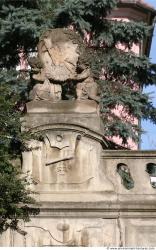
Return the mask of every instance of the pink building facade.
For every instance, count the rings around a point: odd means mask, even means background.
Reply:
[[[127,22],[133,21],[138,22],[144,22],[148,25],[153,25],[155,14],[156,16],[156,10],[151,6],[141,0],[120,0],[119,3],[118,8],[113,11],[110,16],[111,19],[120,20]],[[151,43],[153,31],[152,30],[151,36],[146,39],[146,40],[142,41],[138,44],[134,44],[132,48],[132,51],[137,55],[144,55],[149,56],[150,49],[151,47]],[[134,124],[138,124],[140,122],[137,120],[133,118],[135,117],[128,117],[124,111],[123,107],[122,106],[118,106],[114,111],[114,113],[120,117],[121,119],[126,120]],[[137,150],[139,147],[139,145],[135,143],[130,139],[128,141],[128,148],[132,150]],[[122,141],[123,140],[118,137],[114,137],[112,138],[108,138],[117,144],[122,145]],[[123,46],[119,44],[118,46],[119,48],[125,50],[124,46]]]

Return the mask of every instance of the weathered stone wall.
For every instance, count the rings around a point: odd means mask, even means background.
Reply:
[[[42,194],[37,197],[41,200],[41,211],[38,217],[32,218],[31,222],[23,224],[24,230],[28,232],[25,237],[16,232],[8,231],[1,236],[0,242],[1,246],[78,246],[155,246],[156,242],[156,190],[151,186],[149,174],[146,171],[146,164],[153,162],[156,163],[156,152],[148,151],[116,151],[104,150],[101,154],[102,163],[99,169],[101,177],[101,181],[106,179],[110,181],[115,191],[105,190],[99,191],[99,186],[97,185],[94,190],[90,191],[87,186],[83,186],[83,190],[80,188],[76,190],[42,190]],[[134,188],[128,190],[123,186],[121,178],[116,169],[118,163],[125,163],[130,169],[131,175],[134,180]]]
[[[41,211],[39,215],[31,218],[30,223],[21,223],[21,228],[26,232],[25,236],[14,231],[9,230],[0,236],[0,246],[117,246],[156,246],[156,183],[155,179],[156,173],[156,152],[109,150],[109,142],[103,136],[103,126],[99,112],[99,94],[97,90],[97,85],[93,78],[89,68],[79,62],[80,48],[67,37],[68,44],[59,41],[53,42],[52,36],[57,30],[45,32],[39,43],[39,57],[34,59],[34,72],[39,58],[42,62],[38,69],[38,73],[32,76],[37,82],[30,93],[30,97],[33,101],[27,103],[27,112],[22,122],[22,129],[37,135],[27,142],[29,150],[22,153],[22,171],[29,174],[34,181],[31,187]],[[65,80],[69,86],[74,86],[76,94],[70,100],[63,100],[62,89]],[[62,71],[69,73],[66,77],[62,79]],[[58,29],[64,36],[65,31]],[[67,56],[70,50],[70,57]]]
[[[34,140],[29,142],[30,150],[23,153],[23,161],[22,166],[23,172],[29,171],[36,184],[32,185],[32,189],[38,193],[35,196],[40,206],[41,211],[39,215],[31,218],[31,222],[22,224],[21,227],[28,233],[24,236],[14,231],[9,230],[0,237],[0,245],[3,246],[156,246],[156,189],[151,184],[150,176],[146,170],[147,164],[152,163],[156,164],[156,151],[132,151],[108,150],[108,146],[102,135],[102,127],[98,111],[98,106],[94,101],[86,100],[84,101],[63,101],[57,103],[53,103],[49,101],[36,101],[27,104],[27,114],[24,118],[23,129],[31,129],[36,133],[40,132],[43,138],[42,141]]]

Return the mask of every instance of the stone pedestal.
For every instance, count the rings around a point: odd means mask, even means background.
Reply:
[[[102,163],[100,158],[103,148],[107,148],[107,144],[103,137],[101,120],[98,114],[98,105],[93,101],[86,100],[84,101],[63,101],[54,103],[49,101],[34,101],[27,104],[27,114],[24,119],[23,124],[23,129],[31,129],[33,132],[42,134],[43,141],[34,140],[30,141],[29,145],[30,151],[23,153],[23,171],[25,172],[30,171],[34,180],[38,184],[33,187],[38,193],[38,199],[41,201],[73,201],[71,200],[79,201],[111,199],[110,195],[103,196],[103,192],[105,192],[112,195],[112,199],[116,199],[113,185],[106,176],[101,167]]]

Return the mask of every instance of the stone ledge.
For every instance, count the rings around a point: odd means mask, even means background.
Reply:
[[[105,150],[102,155],[101,158],[106,159],[118,159],[127,158],[138,159],[142,158],[140,159],[152,158],[156,159],[156,150],[148,150],[150,151],[146,150]]]
[[[26,105],[28,114],[44,113],[57,114],[72,114],[76,113],[79,114],[98,113],[98,105],[95,101],[91,100],[68,100],[63,100],[56,102],[41,100],[39,101],[32,101],[27,103]]]

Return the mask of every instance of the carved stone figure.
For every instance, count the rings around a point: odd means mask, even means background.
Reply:
[[[92,77],[90,77],[86,78],[83,82],[78,83],[77,86],[76,90],[77,98],[78,100],[85,99],[90,99],[94,100],[98,102],[100,101],[100,97],[97,95],[98,91],[98,86],[96,82],[94,81]]]
[[[130,170],[127,165],[123,163],[119,163],[117,166],[117,171],[121,177],[122,181],[122,183],[126,189],[130,190],[130,189],[134,188],[134,181],[131,175]]]
[[[51,84],[49,80],[47,79],[46,79],[43,84],[36,84],[33,89],[34,90],[30,91],[30,93],[29,95],[30,99],[37,100],[51,100],[56,101],[61,100],[62,90],[61,86],[58,84]]]
[[[32,78],[38,82],[30,93],[30,99],[35,100],[47,100],[58,101],[62,99],[62,85],[68,86],[69,85],[76,89],[74,98],[81,99],[92,99],[99,102],[98,91],[98,85],[94,80],[85,58],[86,58],[84,46],[80,36],[73,31],[64,29],[53,29],[47,31],[42,35],[38,44],[38,56],[35,58],[30,58],[29,62],[32,68]]]

